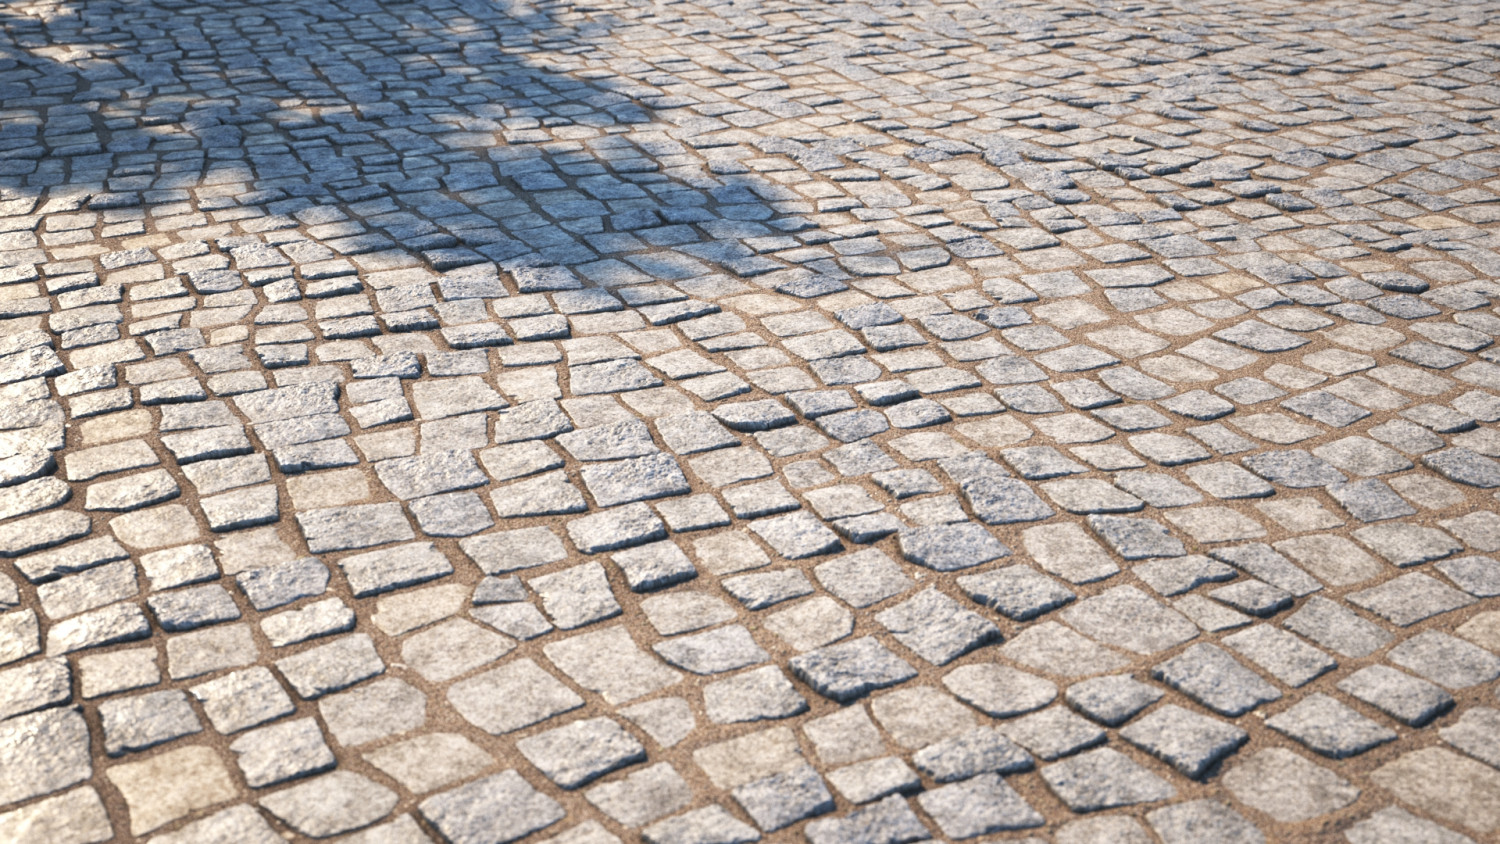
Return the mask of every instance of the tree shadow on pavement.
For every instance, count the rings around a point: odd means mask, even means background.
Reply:
[[[385,269],[414,259],[439,272],[498,261],[502,266],[561,264],[576,268],[591,286],[695,278],[726,267],[745,278],[789,268],[759,255],[743,239],[787,235],[814,225],[797,215],[816,206],[800,195],[762,178],[745,179],[744,150],[714,158],[713,151],[744,138],[725,140],[723,119],[679,108],[663,123],[648,105],[665,94],[649,83],[664,72],[630,56],[618,43],[651,9],[621,9],[619,15],[565,5],[505,6],[486,2],[121,3],[96,0],[0,9],[0,212],[39,230],[29,240],[22,230],[0,255],[15,279],[41,264],[43,275],[106,271],[137,262],[100,240],[136,241],[167,259],[166,276],[227,265],[246,272],[292,263],[248,241],[274,240],[316,275]],[[826,293],[843,273],[833,261],[811,261],[779,281]],[[797,114],[813,109],[772,95],[765,99]],[[45,223],[26,215],[85,214]],[[200,240],[208,252],[185,248],[180,241]]]

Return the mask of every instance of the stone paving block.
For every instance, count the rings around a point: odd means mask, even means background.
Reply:
[[[803,726],[803,730],[812,743],[819,759],[827,765],[843,765],[879,756],[885,752],[885,746],[881,735],[866,711],[863,704],[849,706],[806,722]]]
[[[1405,628],[1433,616],[1459,609],[1475,603],[1473,598],[1422,573],[1412,573],[1398,577],[1372,588],[1349,594],[1346,600]]]
[[[945,693],[931,686],[916,686],[884,693],[872,699],[871,708],[875,718],[900,745],[918,750],[934,743],[972,730],[978,723],[972,712]]]
[[[765,666],[705,685],[703,689],[705,710],[710,720],[716,723],[730,723],[791,717],[808,710],[807,701],[777,667]]]
[[[188,702],[186,693],[174,690],[148,693],[127,698],[114,698],[100,704],[100,717],[104,730],[106,752],[111,756],[120,756],[127,752],[143,750],[202,730],[202,725]]]
[[[565,559],[567,552],[560,539],[545,526],[489,533],[462,540],[459,544],[466,555],[487,574],[498,574],[541,565]]]
[[[584,553],[594,553],[630,547],[666,538],[666,531],[664,526],[647,505],[636,503],[579,518],[567,523],[567,531],[575,546]]]
[[[130,811],[130,829],[132,834],[141,835],[195,811],[233,798],[236,792],[227,771],[214,752],[203,746],[182,747],[141,761],[115,765],[105,773],[121,792]]]
[[[1226,651],[1213,644],[1201,643],[1184,650],[1181,654],[1155,666],[1152,676],[1180,691],[1207,707],[1221,714],[1233,717],[1252,710],[1262,704],[1280,699],[1282,693],[1258,675],[1238,662]]]
[[[1354,531],[1354,537],[1381,556],[1396,565],[1405,567],[1444,558],[1463,549],[1462,545],[1442,531],[1410,524],[1393,524],[1389,525],[1374,525]]]
[[[0,723],[0,778],[0,801],[7,805],[56,792],[88,779],[93,773],[88,726],[77,708],[55,708],[16,717]]]
[[[1125,740],[1170,764],[1187,776],[1197,779],[1202,778],[1211,768],[1248,741],[1248,734],[1239,727],[1166,703],[1126,727],[1119,733]]]
[[[276,661],[277,668],[300,696],[310,699],[341,690],[360,681],[384,672],[386,666],[375,650],[372,640],[367,634],[356,633]]]
[[[1151,520],[1116,516],[1090,515],[1088,519],[1089,527],[1117,553],[1127,560],[1137,560],[1155,557],[1170,557],[1181,556],[1186,553],[1181,542],[1169,534],[1166,528]]]
[[[732,791],[735,800],[763,831],[773,832],[806,818],[828,813],[834,809],[834,801],[816,771],[806,764],[739,786]]]
[[[1372,844],[1389,841],[1395,844],[1406,844],[1420,841],[1435,844],[1469,844],[1473,839],[1414,815],[1398,807],[1388,807],[1378,811],[1346,830],[1345,837],[1352,844]]]
[[[1151,840],[1150,835],[1140,823],[1132,818],[1116,815],[1103,815],[1073,820],[1065,823],[1058,828],[1057,839],[1061,844],[1104,844],[1104,842],[1119,842],[1119,844],[1149,844]]]
[[[162,679],[157,660],[156,648],[144,647],[80,657],[78,661],[82,696],[88,698],[155,685]],[[21,700],[34,699],[38,691],[47,691],[47,684],[39,684],[30,688],[20,687],[14,690]],[[51,661],[42,663],[49,670],[56,671]],[[58,688],[70,686],[70,682],[58,682]],[[30,666],[31,671],[37,671],[36,666]]]
[[[610,587],[603,567],[596,561],[551,574],[532,578],[528,583],[541,599],[543,606],[555,625],[563,629],[570,629],[583,626],[618,615],[622,611]]]
[[[755,828],[736,818],[719,805],[709,805],[656,823],[643,830],[642,839],[650,844],[691,844],[695,842],[720,842],[724,844],[751,844],[761,839]]]
[[[1040,677],[998,665],[983,663],[978,663],[954,669],[943,678],[943,685],[961,700],[993,717],[1002,718],[1038,709],[1055,699],[1057,693],[1055,685]]]
[[[552,780],[565,789],[574,789],[618,768],[645,760],[645,748],[617,724],[609,719],[598,718],[576,721],[566,726],[535,734],[517,742],[517,750]]]
[[[1093,724],[1077,716],[1065,707],[1053,706],[1008,722],[1003,727],[1004,733],[1044,761],[1052,761],[1102,743],[1106,738],[1105,733]]]
[[[804,511],[755,521],[750,528],[779,554],[788,559],[795,560],[830,553],[841,549],[842,545],[835,534],[812,516]]]
[[[247,624],[225,624],[191,632],[178,634],[168,639],[166,649],[168,676],[174,679],[188,679],[225,669],[242,667],[256,662],[260,651]]]
[[[1441,561],[1434,567],[1452,582],[1468,593],[1480,598],[1488,598],[1500,596],[1500,563],[1489,557],[1470,556]]]
[[[916,670],[872,638],[863,637],[808,652],[792,659],[789,665],[794,675],[824,696],[841,703],[856,699],[871,691],[899,684],[917,675]]]
[[[451,841],[467,844],[489,841],[512,841],[552,825],[566,816],[560,804],[540,792],[513,770],[507,770],[425,799],[418,808],[423,817]]]
[[[680,673],[662,664],[641,650],[624,627],[614,626],[553,642],[543,647],[544,654],[565,674],[581,686],[600,693],[612,702],[625,703],[676,683],[682,678]]]
[[[192,695],[199,700],[213,727],[221,733],[229,735],[291,713],[294,709],[292,701],[268,669],[257,666],[221,676],[191,688]]]
[[[1230,768],[1223,777],[1224,785],[1238,800],[1282,823],[1294,823],[1320,817],[1347,806],[1359,797],[1361,790],[1326,768],[1311,762],[1292,751],[1281,748],[1270,748],[1244,758]]]
[[[306,511],[297,515],[310,550],[316,553],[364,548],[386,543],[413,539],[414,535],[398,504],[374,504]]]
[[[336,764],[335,757],[326,744],[316,722],[312,719],[300,719],[280,723],[247,732],[232,743],[230,748],[247,783],[253,787],[265,787],[285,781],[326,771]]]
[[[365,597],[425,582],[451,574],[454,569],[448,558],[431,543],[413,543],[350,556],[338,561],[355,597]]]
[[[1088,679],[1069,686],[1065,693],[1065,698],[1069,704],[1094,720],[1109,726],[1118,726],[1161,698],[1163,693],[1158,689],[1128,676],[1118,675]]]
[[[658,542],[613,554],[610,559],[624,572],[631,591],[644,592],[664,588],[691,579],[697,575],[697,570],[678,546],[671,542]]]
[[[1190,640],[1197,635],[1197,627],[1175,611],[1161,605],[1138,589],[1128,586],[1118,586],[1065,608],[1060,614],[1064,621],[1090,637],[1141,654],[1155,653]]]
[[[1267,720],[1267,725],[1278,731],[1290,736],[1316,752],[1334,759],[1357,755],[1398,737],[1395,732],[1367,718],[1333,698],[1315,693]]]
[[[365,753],[365,758],[372,764],[415,793],[422,794],[468,779],[493,766],[496,762],[492,756],[461,735],[452,733],[427,733]]]
[[[1500,782],[1494,770],[1441,748],[1432,747],[1412,751],[1376,770],[1371,776],[1372,782],[1393,793],[1405,802],[1439,818],[1443,821],[1479,834],[1489,833],[1500,826],[1493,797]]]
[[[662,763],[636,772],[625,778],[595,786],[586,793],[587,800],[617,822],[630,827],[638,827],[684,808],[691,802],[692,792],[688,785],[669,764]],[[580,827],[559,837],[566,841],[618,841],[613,836],[609,836],[602,827],[595,824],[590,838],[579,833]]]
[[[514,731],[583,705],[583,699],[531,660],[520,659],[454,684],[447,693],[448,700],[464,718],[487,732],[501,734]]]
[[[292,828],[308,836],[325,837],[366,826],[388,814],[395,805],[396,793],[363,776],[345,771],[334,771],[263,797],[261,805]]]
[[[1192,841],[1213,840],[1231,844],[1263,844],[1267,839],[1259,829],[1241,814],[1217,800],[1197,800],[1156,809],[1147,814],[1147,820],[1165,844],[1185,844]]]
[[[1086,752],[1042,768],[1041,776],[1051,791],[1074,812],[1088,812],[1123,806],[1129,806],[1172,799],[1177,793],[1174,787],[1124,754],[1107,747]]]
[[[0,719],[9,717],[68,702],[72,694],[71,682],[72,673],[65,659],[50,659],[39,662],[32,662],[0,672]]]
[[[855,804],[866,803],[897,793],[908,794],[919,790],[921,786],[920,776],[897,757],[880,757],[833,770],[827,775],[830,783],[838,793]]]
[[[586,465],[581,472],[583,483],[599,506],[607,507],[639,501],[686,494],[691,490],[677,463],[671,457],[659,454],[644,457]]]
[[[1024,548],[1044,570],[1071,583],[1080,584],[1106,579],[1119,571],[1119,567],[1111,560],[1105,551],[1088,537],[1081,527],[1070,524],[1048,525],[1028,529],[1022,533]]]
[[[767,661],[770,656],[757,645],[749,630],[740,625],[727,625],[702,633],[677,637],[653,646],[653,650],[669,663],[697,674],[716,674]]]
[[[402,643],[401,654],[404,663],[430,682],[443,682],[499,659],[514,648],[514,642],[462,619],[452,619],[410,636]]]
[[[1282,622],[1288,629],[1305,637],[1346,657],[1357,658],[1367,656],[1391,641],[1392,637],[1387,631],[1336,602],[1320,596],[1314,596],[1304,603],[1301,609],[1289,616]]]
[[[814,573],[819,582],[837,597],[856,608],[863,608],[908,590],[912,582],[896,563],[878,549],[865,549],[816,566]]]
[[[1332,670],[1337,666],[1337,662],[1326,654],[1291,634],[1269,625],[1260,624],[1223,638],[1222,642],[1283,683],[1295,688],[1304,685],[1322,674]]]
[[[999,653],[1010,660],[1037,671],[1044,671],[1065,676],[1085,676],[1116,671],[1130,664],[1131,660],[1122,652],[1100,644],[1056,622],[1045,621],[1027,628],[999,647]]]
[[[1454,759],[1485,768],[1469,715],[1497,675],[1500,528],[1500,359],[1496,352],[1491,21],[1433,5],[1355,18],[1315,5],[1051,10],[747,5],[730,18],[692,2],[664,16],[580,6],[532,9],[285,3],[271,16],[233,0],[214,11],[175,6],[167,35],[147,6],[16,19],[24,61],[0,88],[0,489],[0,553],[17,564],[0,582],[0,718],[32,719],[82,695],[90,772],[173,755],[173,745],[110,757],[109,738],[155,731],[133,702],[174,693],[232,743],[299,732],[288,770],[327,762],[289,692],[312,694],[333,771],[262,787],[208,765],[228,788],[203,805],[171,788],[113,798],[74,782],[0,806],[28,837],[265,840],[274,829],[367,842],[548,840],[597,844],[634,834],[657,842],[949,839],[1031,815],[972,797],[988,770],[935,786],[947,814],[907,799],[922,778],[885,744],[943,747],[944,779],[987,766],[975,710],[1017,726],[1057,784],[1116,765],[1122,776],[1080,788],[1035,809],[1044,824],[1028,842],[1263,841],[1298,833],[1265,811],[1321,812],[1343,785],[1261,751],[1206,768],[1184,803],[1150,806],[1193,778],[1131,746],[1092,748],[1099,729],[1055,706],[1058,682],[1080,718],[1140,734],[1173,707],[1266,708],[1290,753],[1316,752],[1332,777],[1366,790],[1360,803],[1304,820],[1352,840],[1491,835],[1481,775],[1447,791],[1389,788],[1358,772],[1392,717],[1409,725],[1377,751],[1386,770],[1441,749],[1421,726],[1453,706]],[[644,764],[568,799],[555,781],[498,769],[461,743],[624,716],[657,744],[777,759],[726,779]],[[733,790],[796,770],[798,729],[818,753],[809,770],[851,803],[769,832],[754,827],[824,807],[786,779],[740,806]],[[367,789],[364,754],[398,747],[404,772]],[[804,686],[842,702],[895,685],[837,723]],[[739,742],[751,719],[776,719],[790,740]],[[431,713],[447,734],[424,733],[430,695],[443,693],[458,716]],[[1219,788],[1247,765],[1269,771],[1249,788]],[[919,663],[945,666],[920,691],[904,689]],[[126,833],[154,799],[158,827]],[[1154,664],[1165,685],[1127,676]]]
[[[113,832],[108,814],[97,792],[92,787],[82,787],[45,799],[26,807],[0,815],[0,834],[19,844],[42,844],[49,841],[58,844],[97,844],[113,837]]]
[[[1293,605],[1293,597],[1290,593],[1269,584],[1253,580],[1243,580],[1226,586],[1211,590],[1208,596],[1242,612],[1261,617],[1271,617]]]
[[[1325,535],[1315,535],[1283,540],[1274,544],[1275,550],[1284,554],[1326,585],[1336,587],[1354,585],[1371,579],[1381,574],[1382,566],[1373,558],[1366,554],[1350,541],[1337,536]]]
[[[1461,639],[1436,631],[1425,631],[1394,646],[1387,655],[1390,662],[1410,670],[1443,687],[1456,690],[1487,682],[1500,676],[1500,658],[1486,650]]]
[[[1384,665],[1373,665],[1357,671],[1339,683],[1339,689],[1410,726],[1421,726],[1453,706],[1453,698],[1439,687]]]
[[[869,807],[857,810],[841,818],[815,821],[809,824],[806,833],[813,844],[833,844],[837,842],[867,841],[878,842],[899,842],[921,840],[929,836],[927,829],[903,799],[893,796]]]
[[[1034,764],[1030,756],[998,730],[982,727],[930,745],[915,753],[912,762],[923,772],[939,782],[950,782],[968,779],[981,774],[995,772],[1005,774],[1030,770]]]
[[[793,599],[812,594],[813,588],[806,576],[798,569],[783,569],[775,571],[742,575],[722,580],[721,585],[730,595],[738,600],[749,610],[760,610]]]
[[[312,556],[291,561],[273,564],[241,573],[235,577],[236,584],[249,600],[255,609],[265,611],[289,604],[301,598],[319,595],[327,588],[330,576],[327,567]]]
[[[1497,741],[1496,725],[1500,722],[1500,711],[1485,707],[1477,707],[1466,710],[1455,724],[1438,731],[1445,742],[1492,766],[1500,756],[1500,745]]]
[[[885,626],[897,640],[930,664],[943,665],[967,652],[999,638],[1001,633],[995,625],[963,607],[951,598],[933,589],[929,589],[876,615],[876,620]]]
[[[352,844],[384,844],[393,840],[398,844],[426,844],[431,840],[410,814],[403,814],[388,822],[376,824],[346,836],[340,840],[348,841]]]
[[[775,634],[790,647],[800,652],[811,650],[845,638],[854,631],[854,617],[835,600],[826,596],[817,596],[784,609],[773,612],[765,618],[765,628]]]
[[[1042,825],[1044,819],[998,775],[990,774],[941,787],[918,797],[918,802],[926,812],[934,818],[943,833],[954,838],[966,838],[993,832],[1033,828]]]

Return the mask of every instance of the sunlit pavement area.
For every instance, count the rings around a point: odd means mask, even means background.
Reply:
[[[1025,841],[1034,844],[1449,844],[1490,841],[1500,828],[1500,350],[1500,5],[1469,2],[528,2],[301,0],[274,3],[75,0],[0,7],[0,840],[12,844],[264,844],[321,839],[377,844]]]

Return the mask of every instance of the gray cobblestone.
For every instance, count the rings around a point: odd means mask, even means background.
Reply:
[[[1495,193],[1500,187],[1491,11],[1481,5],[1404,7],[1399,18],[1353,5],[1010,5],[579,5],[292,0],[275,8],[70,0],[4,9],[0,147],[0,556],[0,717],[35,727],[0,763],[0,839],[266,840],[277,833],[382,842],[607,841],[867,841],[1026,835],[1060,843],[1285,839],[1289,824],[1323,824],[1353,841],[1483,839],[1500,825],[1479,694],[1500,675],[1499,591],[1500,375]],[[602,719],[639,738],[649,761],[568,797],[554,779],[495,767],[522,742]],[[975,710],[1035,752],[1055,799],[1028,806],[990,767],[1000,745]],[[1252,749],[1215,763],[1239,739],[1197,706],[1237,718]],[[1121,747],[1094,747],[1103,726],[1125,734]],[[655,757],[680,746],[701,772]],[[918,663],[944,667],[917,688]]]

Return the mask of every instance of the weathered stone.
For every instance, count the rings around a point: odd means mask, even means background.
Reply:
[[[1196,626],[1178,613],[1160,604],[1133,586],[1118,586],[1062,610],[1062,618],[1085,635],[1140,654],[1156,653],[1194,638],[1198,632]]]
[[[1053,793],[1074,812],[1086,812],[1172,799],[1177,793],[1174,787],[1121,753],[1106,747],[1086,752],[1042,768],[1041,776]]]
[[[669,763],[661,763],[633,773],[627,777],[598,785],[588,790],[585,795],[586,799],[617,822],[628,827],[639,827],[684,808],[692,802],[692,790]],[[588,839],[578,838],[581,844]],[[598,834],[604,834],[601,826]]]
[[[615,722],[607,718],[593,718],[574,722],[566,726],[535,734],[517,742],[517,749],[554,782],[566,789],[574,789],[616,769],[642,761],[646,758],[645,748]]]
[[[106,809],[97,792],[91,787],[85,786],[42,800],[20,809],[0,814],[0,837],[16,844],[96,844],[110,840],[114,835]]]
[[[327,746],[316,721],[309,718],[281,722],[245,733],[230,745],[230,750],[236,754],[236,761],[249,786],[257,788],[263,787],[329,770],[336,764],[333,754]]]
[[[369,825],[390,813],[399,800],[396,793],[361,775],[345,771],[333,771],[262,797],[259,804],[294,830],[311,837],[323,838]]]
[[[1147,814],[1146,818],[1165,844],[1189,844],[1193,842],[1210,840],[1227,844],[1265,844],[1267,839],[1256,826],[1229,806],[1214,800],[1198,800],[1156,809]]]
[[[803,819],[832,811],[834,807],[832,796],[815,770],[810,766],[804,764],[785,772],[778,773],[734,788],[732,793],[736,801],[763,831],[773,832]]]
[[[106,753],[111,756],[119,756],[126,752],[143,750],[180,737],[200,732],[202,725],[188,702],[186,693],[179,690],[169,690],[149,693],[128,698],[116,698],[100,703],[99,713],[104,732]]]
[[[77,708],[48,709],[0,722],[0,804],[7,805],[58,791],[88,779],[92,774],[88,728]]]
[[[631,636],[623,627],[614,626],[553,642],[543,647],[543,653],[564,673],[581,686],[600,693],[611,703],[625,703],[676,683],[682,678],[680,673],[662,664],[638,648]]]
[[[1357,755],[1398,737],[1395,732],[1368,719],[1349,707],[1326,695],[1314,694],[1267,720],[1268,726],[1293,738],[1320,754],[1336,759]]]
[[[864,637],[809,652],[793,658],[789,663],[793,673],[820,694],[841,703],[853,700],[873,690],[896,685],[915,676],[917,671],[870,637]]]
[[[107,769],[106,776],[121,793],[129,810],[131,835],[140,836],[193,812],[235,798],[237,790],[224,764],[213,750],[200,745],[177,748],[141,761],[118,764]]]
[[[1293,752],[1282,748],[1270,748],[1245,758],[1226,772],[1222,779],[1225,786],[1238,800],[1282,823],[1294,823],[1322,816],[1347,806],[1358,798],[1360,790],[1332,772],[1307,760]]]
[[[1238,727],[1167,703],[1121,730],[1122,738],[1172,765],[1185,775],[1194,778],[1202,778],[1208,770],[1247,741],[1249,735]]]
[[[313,699],[348,687],[360,681],[384,672],[386,666],[376,652],[372,640],[367,634],[356,633],[278,660],[276,666],[296,692],[304,698]]]
[[[1281,693],[1259,676],[1242,665],[1224,650],[1212,644],[1197,644],[1154,668],[1152,675],[1213,710],[1227,716],[1238,716],[1264,703],[1280,699]]]
[[[416,688],[398,678],[381,678],[345,691],[326,696],[319,701],[318,709],[333,736],[344,746],[357,746],[420,727],[426,720],[427,697]]]

